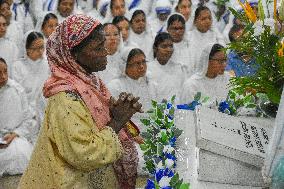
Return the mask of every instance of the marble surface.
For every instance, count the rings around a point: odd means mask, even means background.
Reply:
[[[239,185],[222,184],[214,182],[210,182],[202,181],[198,180],[198,174],[197,169],[198,163],[197,159],[198,153],[198,148],[196,148],[196,134],[197,132],[194,123],[194,119],[193,112],[189,111],[178,110],[176,113],[176,125],[184,131],[177,141],[179,148],[177,151],[178,162],[177,163],[177,170],[180,174],[183,179],[191,184],[191,189],[262,189],[262,187],[243,186]],[[208,167],[211,168],[213,172],[215,170],[211,167]]]

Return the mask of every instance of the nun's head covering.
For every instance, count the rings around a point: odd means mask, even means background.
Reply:
[[[44,38],[44,37],[42,33],[35,30],[29,30],[29,31],[25,33],[23,40],[22,46],[24,55],[24,59],[27,59],[28,58],[26,46],[27,40],[29,35],[34,32],[37,32],[38,36],[37,34],[38,38],[37,39],[42,37],[43,40]],[[36,61],[41,61],[41,60],[43,57],[40,59]]]
[[[122,64],[119,65],[119,68],[121,72],[121,75],[123,76],[127,75],[125,73],[127,62],[128,57],[131,51],[134,49],[138,48],[139,47],[133,44],[132,45],[123,47],[122,51],[121,52]]]
[[[208,71],[209,56],[213,46],[214,46],[214,43],[211,43],[209,44],[203,49],[200,57],[200,61],[197,63],[195,64],[197,65],[195,71],[195,72],[192,77],[194,79],[202,79],[206,77],[207,69]]]
[[[157,14],[170,14],[172,9],[172,5],[170,1],[168,0],[158,0],[156,1],[155,10]]]
[[[98,2],[97,9],[98,12],[101,16],[103,12],[107,12],[108,8],[110,4],[110,0],[101,0]]]
[[[47,15],[51,13],[55,15],[53,16],[56,16],[57,19],[57,16],[53,13],[55,12],[48,11],[46,12],[44,12],[40,15],[39,16],[37,20],[36,27],[35,25],[35,29],[37,32],[41,32],[42,34],[42,27],[44,20],[46,16]]]

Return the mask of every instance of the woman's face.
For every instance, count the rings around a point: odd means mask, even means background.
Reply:
[[[184,16],[186,21],[188,21],[189,17],[190,19],[191,11],[191,2],[188,0],[180,0],[182,1],[178,4],[177,8],[177,12],[183,15]]]
[[[210,78],[214,78],[218,76],[219,75],[223,75],[225,70],[226,64],[227,66],[226,60],[227,62],[226,55],[223,51],[221,51],[216,53],[215,53],[211,60],[209,60],[207,73],[206,76]]]
[[[205,33],[211,28],[212,23],[212,19],[211,12],[208,10],[202,10],[199,15],[196,19],[195,21],[195,25],[200,32]]]
[[[156,52],[156,57],[158,61],[161,65],[163,65],[167,64],[168,61],[171,57],[174,51],[173,47],[173,43],[172,40],[168,39],[164,41],[159,44],[156,49],[153,50]]]
[[[129,36],[129,23],[125,20],[122,21],[118,23],[117,24],[118,28],[119,28],[122,35],[123,41],[127,41],[127,40]]]
[[[169,26],[167,30],[170,35],[175,43],[181,42],[183,39],[183,38],[185,31],[185,27],[180,21],[176,20],[177,21],[172,22]]]
[[[45,37],[48,38],[55,30],[58,25],[58,19],[54,18],[50,18],[42,27],[42,31]]]
[[[74,0],[61,0],[61,1],[58,6],[58,10],[61,16],[66,17],[70,16],[72,14],[74,7]]]
[[[107,65],[107,51],[105,47],[105,43],[106,39],[102,30],[96,37],[96,38],[92,40],[84,47],[77,53],[75,53],[75,60],[85,69],[87,73],[91,74],[91,73],[105,70]]]
[[[8,25],[9,25],[12,15],[12,13],[10,9],[10,5],[7,3],[3,3],[0,7],[0,12],[6,19]]]
[[[147,68],[145,57],[145,55],[143,54],[138,54],[134,56],[127,62],[126,70],[126,74],[131,78],[135,80],[139,79],[141,77],[145,76]]]
[[[105,27],[104,26],[104,31],[106,40],[105,43],[105,47],[107,48],[108,52],[109,55],[113,55],[117,51],[120,41],[120,35],[118,30],[116,26],[110,24]]]
[[[143,14],[139,14],[135,16],[132,20],[131,26],[133,31],[137,34],[140,34],[144,32],[146,28],[146,19],[144,15]]]
[[[7,66],[4,62],[0,61],[0,88],[6,85],[6,84],[8,80],[8,73]]]
[[[125,12],[125,4],[124,0],[113,0],[113,2],[111,12],[113,17],[118,16],[124,16]]]
[[[38,38],[32,42],[30,46],[27,50],[27,55],[31,60],[35,61],[43,57],[44,49],[44,40],[42,38]]]
[[[2,16],[0,16],[0,38],[3,38],[5,36],[7,29],[7,23],[6,19]]]

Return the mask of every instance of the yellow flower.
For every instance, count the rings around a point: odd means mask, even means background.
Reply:
[[[244,10],[248,19],[253,22],[256,22],[257,18],[257,17],[255,13],[249,3],[246,1],[244,5],[240,0],[238,0],[239,3]]]
[[[282,46],[281,47],[278,51],[278,55],[279,57],[283,57],[284,55],[283,50],[284,52],[284,42],[282,42]]]

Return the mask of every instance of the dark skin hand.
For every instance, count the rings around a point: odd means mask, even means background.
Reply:
[[[130,93],[122,92],[117,100],[115,98],[111,97],[110,102],[110,114],[112,118],[108,125],[113,128],[116,133],[118,133],[125,125],[137,111],[142,113],[143,111],[141,110],[142,106],[138,101],[140,99],[139,97],[135,97]]]

